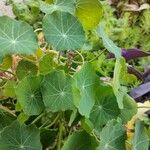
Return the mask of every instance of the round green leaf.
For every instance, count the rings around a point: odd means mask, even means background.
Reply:
[[[74,76],[73,88],[74,102],[79,111],[80,114],[89,118],[89,116],[96,99],[96,90],[99,86],[100,81],[99,78],[96,74],[94,69],[92,65],[88,63],[83,66],[80,71],[77,72]]]
[[[56,56],[55,58],[56,54],[46,54],[48,55],[44,55],[40,60],[39,64],[39,68],[40,74],[46,74],[50,72],[54,69],[55,69],[55,68],[57,65],[56,60]]]
[[[73,110],[74,108],[73,102],[72,89],[71,85],[72,79],[70,76],[65,75],[63,71],[55,71],[48,74],[46,75],[43,82],[41,90],[42,90],[43,101],[44,101],[46,107],[49,107],[53,112],[69,110]]]
[[[99,0],[76,0],[76,15],[79,19],[83,25],[84,28],[88,30],[90,30],[97,26],[99,23],[102,17],[103,11],[102,6]]]
[[[38,129],[33,125],[29,126],[23,125],[25,124],[21,125],[17,122],[19,121],[15,121],[9,126],[5,128],[1,134],[0,143],[0,149],[3,150],[42,150],[42,146],[40,142],[40,133]]]
[[[103,89],[100,89],[98,95],[97,94],[97,99],[95,104],[92,110],[90,115],[90,119],[96,128],[97,127],[102,126],[106,124],[109,120],[114,119],[115,119],[119,116],[120,112],[120,108],[119,110],[118,105],[116,98],[113,94],[112,90],[109,90],[112,88],[108,87],[103,87]],[[104,90],[108,92],[104,94],[101,94]]]
[[[126,133],[125,128],[123,128],[122,124],[117,122],[113,120],[110,122],[108,122],[106,126],[105,126],[100,134],[100,144],[98,148],[95,150],[123,150],[127,149],[125,147]]]
[[[20,81],[16,88],[16,91],[17,99],[25,113],[29,115],[37,115],[41,113],[44,108],[44,105],[42,99],[42,95],[40,90],[40,86],[42,81],[42,77],[41,76],[37,77],[31,77],[29,76]]]
[[[63,148],[62,146],[62,150],[94,150],[96,148],[96,144],[97,145],[95,140],[88,134],[84,131],[81,131],[74,133],[70,136],[68,138],[66,142],[65,141]]]
[[[43,20],[43,28],[46,39],[48,43],[52,45],[54,49],[61,51],[68,50],[74,50],[82,48],[85,42],[85,34],[82,26],[80,23],[73,15],[69,14],[70,13],[56,11],[51,14],[46,15]]]
[[[0,16],[0,57],[2,57],[6,55],[6,54],[10,54],[14,53],[19,54],[33,54],[36,50],[38,47],[36,36],[34,32],[32,27],[28,24],[24,22],[21,22],[11,19],[10,18],[6,16],[2,16],[1,18]]]
[[[38,71],[38,69],[36,65],[31,62],[25,60],[21,60],[18,64],[16,71],[16,74],[19,80],[20,80],[29,75],[36,75]]]

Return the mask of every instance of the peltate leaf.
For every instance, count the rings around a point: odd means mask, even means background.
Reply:
[[[45,2],[41,1],[40,3],[40,7],[41,11],[47,14],[49,14],[53,13],[53,12],[58,10],[59,11],[70,12],[68,13],[74,14],[75,8],[74,0],[56,0],[51,4],[49,4]]]
[[[42,150],[42,146],[40,142],[40,135],[39,131],[34,125],[28,126],[27,126],[23,124],[21,125],[17,122],[19,121],[14,121],[11,125],[5,128],[1,134],[0,143],[0,149],[3,150]]]
[[[2,57],[8,54],[14,54],[12,53],[19,54],[33,54],[36,50],[38,47],[36,36],[34,32],[33,33],[33,29],[31,26],[24,22],[20,22],[9,18],[10,17],[5,16],[1,16],[3,17],[0,17],[0,53],[0,57]]]
[[[84,131],[81,131],[74,133],[70,136],[68,138],[64,144],[64,145],[61,150],[93,150],[95,149],[97,144],[96,143],[94,139],[95,138],[93,138],[88,134]]]
[[[135,127],[135,134],[133,140],[132,150],[148,150],[149,148],[149,138],[147,134],[145,132],[144,126],[144,122],[140,121],[137,121]]]
[[[41,113],[44,108],[44,105],[42,99],[42,95],[40,89],[41,84],[42,80],[42,76],[34,77],[29,76],[20,81],[16,88],[16,91],[17,99],[25,113],[29,115],[37,115]]]
[[[80,114],[89,118],[89,116],[96,99],[96,91],[98,86],[99,88],[100,82],[98,76],[96,74],[94,69],[92,65],[88,63],[83,66],[80,71],[77,72],[74,76],[73,90],[74,98],[74,102],[79,111]]]
[[[113,93],[112,88],[107,86],[103,86],[105,87],[101,87],[98,91],[97,93],[97,97],[94,107],[92,109],[90,116],[90,120],[91,120],[95,127],[96,128],[97,128],[104,125],[110,120],[115,119],[119,116],[120,112],[120,108],[119,110],[118,105],[115,95]]]
[[[99,150],[123,150],[127,149],[125,148],[126,132],[121,123],[117,123],[117,122],[113,120],[110,122],[108,122],[106,126],[105,126],[100,134],[100,144],[98,148],[96,149]]]
[[[69,14],[70,13],[56,11],[51,14],[46,15],[43,20],[43,28],[46,39],[49,44],[55,49],[59,51],[70,50],[74,50],[82,48],[85,42],[85,34],[82,26],[80,23],[73,15]]]
[[[16,74],[19,80],[20,80],[29,75],[36,75],[38,71],[38,70],[37,66],[33,63],[25,60],[21,60],[18,64],[16,71]]]
[[[72,110],[75,108],[73,103],[72,86],[71,88],[72,78],[70,76],[64,75],[66,74],[62,71],[53,71],[45,76],[42,85],[42,89],[41,87],[42,92],[43,100],[45,104],[45,106],[51,109],[51,111],[55,112],[59,111]]]
[[[90,30],[97,26],[99,23],[102,17],[103,13],[103,11],[102,6],[99,0],[76,0],[76,15],[79,19],[81,22],[83,26],[86,30]]]

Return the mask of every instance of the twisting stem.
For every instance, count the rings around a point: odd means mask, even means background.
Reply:
[[[85,62],[84,59],[83,55],[78,51],[75,52],[80,56],[82,60],[82,61],[83,66]]]

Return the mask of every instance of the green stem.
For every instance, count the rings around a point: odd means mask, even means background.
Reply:
[[[150,108],[150,106],[139,106],[136,108]]]
[[[60,123],[59,129],[58,140],[58,146],[57,150],[61,150],[62,139],[63,131],[63,123]]]
[[[52,123],[46,126],[45,128],[49,128],[56,123],[57,120],[59,119],[60,115],[59,113],[52,122]]]
[[[82,61],[82,65],[84,65],[85,62],[84,59],[83,55],[78,51],[75,52],[81,57]]]
[[[42,118],[45,114],[45,112],[42,113],[36,118],[30,123],[33,124],[35,123]]]

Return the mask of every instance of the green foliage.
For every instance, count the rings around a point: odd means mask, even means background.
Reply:
[[[82,47],[85,41],[85,35],[83,29],[83,28],[80,23],[75,17],[70,14],[69,13],[56,11],[55,13],[49,14],[44,17],[43,24],[43,28],[45,35],[46,38],[49,43],[55,49],[61,51],[73,49],[74,50],[78,49]]]
[[[121,4],[113,8],[104,2],[101,3],[100,0],[24,0],[21,4],[15,0],[11,0],[14,13],[16,17],[15,20],[5,16],[0,16],[0,150],[33,150],[50,149],[57,150],[148,150],[149,142],[149,118],[144,115],[146,122],[142,121],[138,115],[139,111],[138,104],[129,95],[131,89],[141,82],[138,78],[128,72],[128,65],[133,65],[144,70],[143,66],[146,66],[145,61],[135,60],[129,62],[122,58],[122,48],[145,47],[146,51],[149,46],[149,26],[150,22],[148,10],[142,12],[140,17],[135,14],[121,10]],[[112,59],[107,58],[111,51],[116,56]],[[114,12],[119,13],[117,12],[124,11],[116,17]]]
[[[144,124],[142,121],[137,121],[136,124],[135,129],[135,133],[133,141],[132,145],[133,143],[132,148],[134,150],[142,150],[140,149],[148,150],[149,148],[148,149],[149,145],[149,138],[147,134],[145,133]]]
[[[23,149],[27,150],[31,149],[40,150],[42,149],[42,146],[40,142],[40,136],[39,131],[34,125],[28,126],[27,126],[23,124],[22,125],[20,124],[16,121],[14,121],[11,125],[5,128],[1,134],[0,141],[0,149],[6,149],[4,150],[14,149],[18,150]]]

